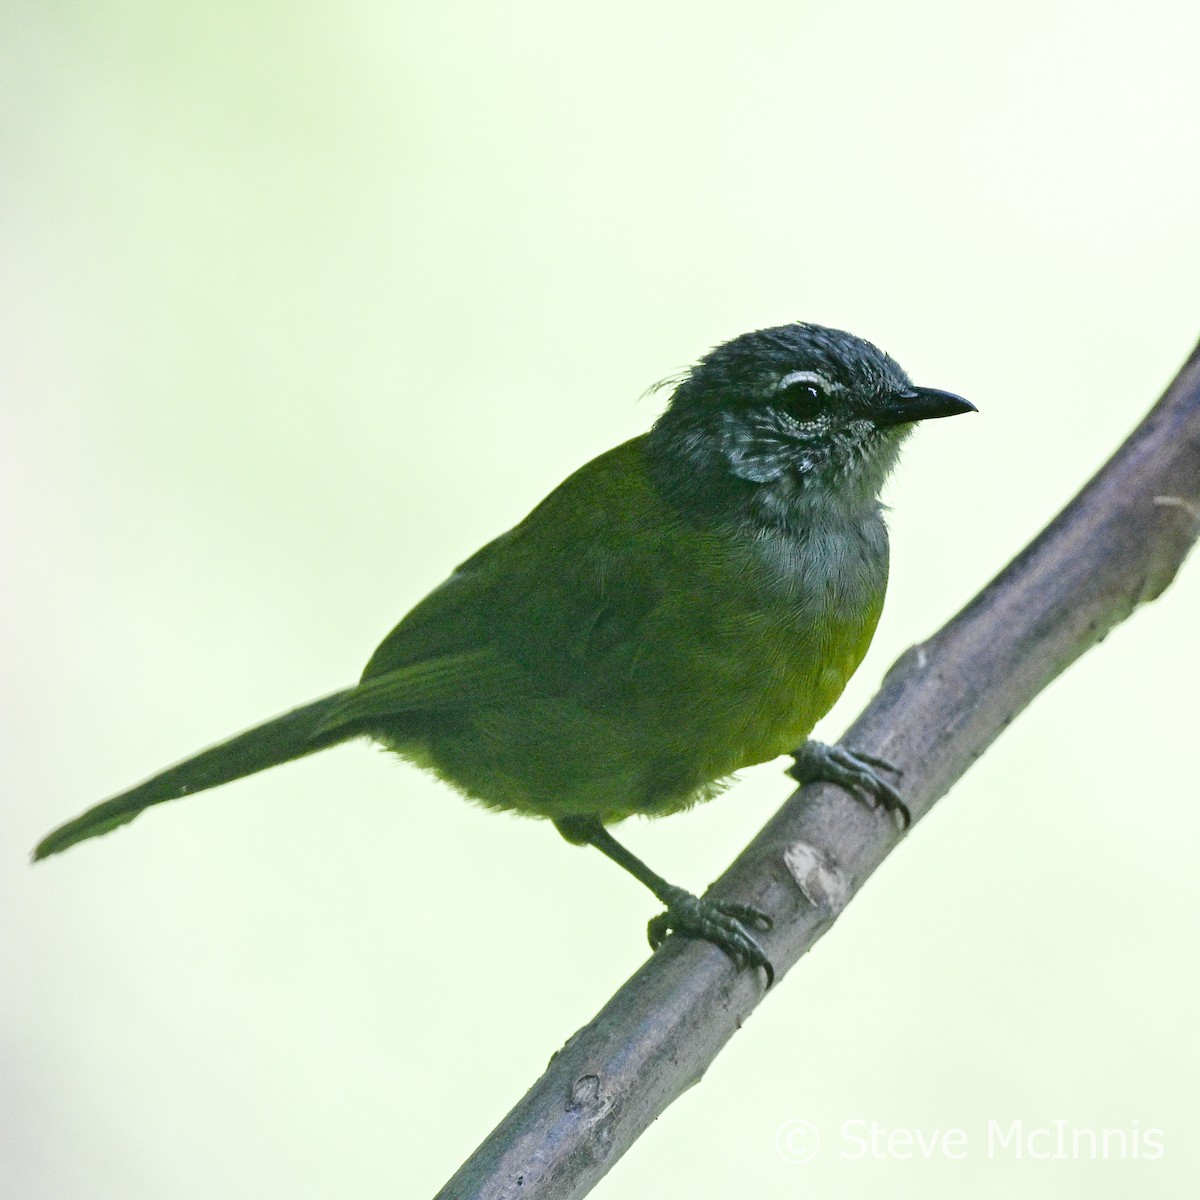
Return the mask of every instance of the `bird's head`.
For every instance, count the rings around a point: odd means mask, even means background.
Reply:
[[[745,494],[748,486],[772,494],[775,500],[819,496],[852,504],[874,503],[902,442],[917,421],[975,411],[969,402],[949,392],[914,386],[899,364],[872,344],[846,332],[802,322],[746,333],[712,349],[677,383],[667,410],[655,425],[650,442],[658,461],[674,460],[677,484],[693,493],[722,482]]]

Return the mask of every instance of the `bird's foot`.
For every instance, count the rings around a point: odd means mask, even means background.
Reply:
[[[666,910],[648,923],[648,938],[652,949],[656,950],[669,933],[706,940],[713,943],[730,956],[740,968],[749,965],[761,967],[766,975],[768,988],[774,981],[774,969],[764,950],[746,926],[750,924],[764,931],[771,928],[772,922],[768,915],[752,905],[736,902],[700,898],[680,888],[671,887],[660,897],[667,906]]]
[[[893,816],[902,830],[911,826],[911,812],[898,790],[881,775],[880,770],[900,775],[900,769],[886,759],[838,745],[831,745],[811,740],[792,754],[796,761],[787,773],[802,784],[823,781],[841,785],[874,808],[882,808]]]

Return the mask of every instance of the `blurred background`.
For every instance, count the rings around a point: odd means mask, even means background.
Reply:
[[[969,395],[980,417],[921,429],[891,484],[894,584],[872,654],[820,733],[836,739],[901,651],[948,619],[1077,489],[1145,412],[1200,334],[1199,15],[1187,3],[641,4],[44,4],[10,0],[0,18],[4,690],[0,848],[0,1195],[36,1200],[427,1196],[445,1180],[641,959],[652,901],[597,854],[566,846],[548,826],[478,811],[417,770],[356,744],[148,814],[128,829],[31,870],[27,851],[53,824],[201,746],[350,681],[393,622],[454,566],[587,458],[649,426],[664,400],[641,393],[727,336],[796,318],[847,327],[889,349],[918,381]],[[1200,569],[1192,561],[1171,588],[1044,694],[878,873],[828,936],[596,1190],[597,1197],[988,1196],[1177,1197],[1200,1175],[1196,967],[1200,811],[1192,767]],[[775,763],[692,815],[623,827],[627,842],[673,881],[705,887],[791,790]],[[1161,1131],[1162,1157],[1091,1162],[987,1154],[987,1122]],[[970,1135],[963,1161],[847,1160],[839,1131],[846,1120]],[[787,1130],[804,1119],[822,1131],[822,1152],[805,1166],[789,1161]]]

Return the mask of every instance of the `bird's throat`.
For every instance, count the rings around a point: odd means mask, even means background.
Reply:
[[[879,512],[879,493],[897,455],[901,438],[870,430],[812,431],[780,419],[768,410],[734,416],[728,412],[693,414],[682,420],[668,411],[645,439],[648,474],[662,495],[685,516],[757,529],[799,532],[822,520],[853,521]]]

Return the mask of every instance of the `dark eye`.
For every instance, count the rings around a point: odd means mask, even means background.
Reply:
[[[812,383],[792,384],[783,391],[789,402],[803,402],[818,403],[824,398],[824,394],[818,385]]]
[[[828,392],[825,381],[811,372],[796,372],[780,380],[778,394],[789,411],[798,416],[812,415],[823,409],[828,400]]]

